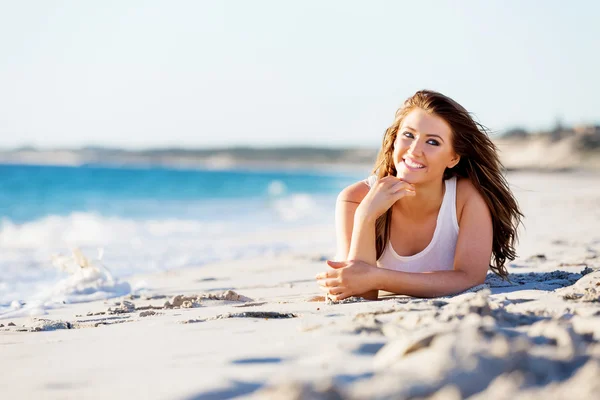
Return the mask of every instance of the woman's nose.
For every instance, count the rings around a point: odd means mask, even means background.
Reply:
[[[413,140],[409,149],[411,154],[418,155],[420,155],[422,151],[422,146],[419,140]]]

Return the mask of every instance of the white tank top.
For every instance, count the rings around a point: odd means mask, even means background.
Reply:
[[[390,240],[386,245],[384,252],[377,261],[377,266],[381,268],[406,272],[426,272],[444,270],[453,270],[455,251],[459,229],[456,213],[456,176],[445,181],[445,194],[438,215],[435,229],[432,240],[424,250],[412,256],[401,256],[396,253],[393,248]],[[376,182],[377,177],[374,174],[364,181],[370,188]]]

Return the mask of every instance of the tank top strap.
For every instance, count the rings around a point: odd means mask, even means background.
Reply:
[[[450,226],[451,226],[458,232],[459,228],[457,219],[456,208],[456,199],[457,183],[457,179],[455,176],[445,181],[444,208],[439,211],[443,214],[443,218],[448,220]],[[377,181],[377,175],[372,175],[362,181],[371,188]]]
[[[459,226],[458,226],[456,210],[456,197],[457,183],[457,179],[455,176],[445,181],[446,187],[446,192],[445,196],[447,196],[447,210],[444,211],[451,217],[451,224],[456,230],[458,233]]]

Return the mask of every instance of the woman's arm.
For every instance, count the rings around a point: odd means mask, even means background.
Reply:
[[[407,295],[415,297],[434,297],[445,296],[462,292],[467,289],[482,283],[484,281],[474,280],[466,271],[458,270],[412,273],[389,270],[380,268],[377,272],[378,276],[375,278],[377,282],[377,286],[382,290],[394,293]]]
[[[378,289],[374,284],[374,279],[373,271],[377,269],[376,265],[375,224],[377,218],[385,212],[399,199],[407,195],[414,195],[414,187],[410,184],[392,176],[388,176],[375,183],[370,190],[365,183],[360,182],[350,186],[340,193],[336,206],[336,233],[338,241],[338,252],[336,258],[343,261],[348,260],[359,261],[372,265],[371,269],[357,278],[359,286],[365,290],[353,290],[352,295],[364,297],[368,299],[378,299]],[[321,286],[332,295],[342,294],[342,290],[350,290],[340,286],[350,282],[344,278],[348,271],[339,270],[326,272],[325,275],[335,275],[336,280],[328,280],[323,278],[321,273],[317,278]],[[337,285],[335,289],[328,289],[330,284]]]
[[[485,202],[479,193],[470,184],[462,194],[466,197],[459,222],[460,229],[455,252],[454,269],[449,271],[439,271],[424,273],[410,273],[377,268],[370,263],[356,260],[340,262],[330,262],[329,265],[336,270],[325,274],[321,278],[330,289],[337,295],[331,296],[337,300],[360,293],[366,287],[372,287],[390,292],[418,297],[434,297],[455,294],[484,282],[491,257],[493,232],[490,212]]]
[[[490,212],[483,198],[469,182],[461,185],[465,199],[459,223],[460,228],[455,252],[454,269],[449,271],[439,271],[423,273],[411,273],[389,270],[380,268],[376,270],[374,278],[376,287],[381,290],[418,297],[432,297],[443,296],[458,293],[476,285],[484,283],[491,257],[493,236],[492,223]]]
[[[356,213],[358,207],[368,193],[370,188],[362,181],[345,188],[339,195],[336,204],[336,227],[337,249],[336,260],[342,261],[349,260],[360,260],[368,263],[372,265],[376,265],[375,233],[375,223],[366,221],[361,215]],[[376,300],[378,296],[378,290],[373,290],[356,295],[367,299]]]
[[[353,184],[345,188],[337,197],[335,212],[336,234],[337,250],[335,260],[344,261],[348,259],[354,226],[354,219],[356,210],[370,189],[365,183],[361,181]]]

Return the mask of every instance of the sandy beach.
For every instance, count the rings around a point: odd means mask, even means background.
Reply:
[[[311,237],[314,246],[307,250],[217,263],[126,278],[133,288],[144,282],[143,288],[123,297],[65,305],[35,316],[16,313],[0,320],[1,369],[0,390],[3,398],[66,398],[221,399],[234,397],[286,399],[501,399],[596,399],[600,390],[600,181],[597,173],[516,173],[507,176],[526,216],[517,251],[520,257],[509,265],[509,283],[489,274],[485,284],[457,296],[429,299],[387,295],[376,301],[345,301],[340,304],[324,303],[313,276],[326,268],[324,260],[334,255],[334,227],[329,224],[271,232],[285,241]]]

